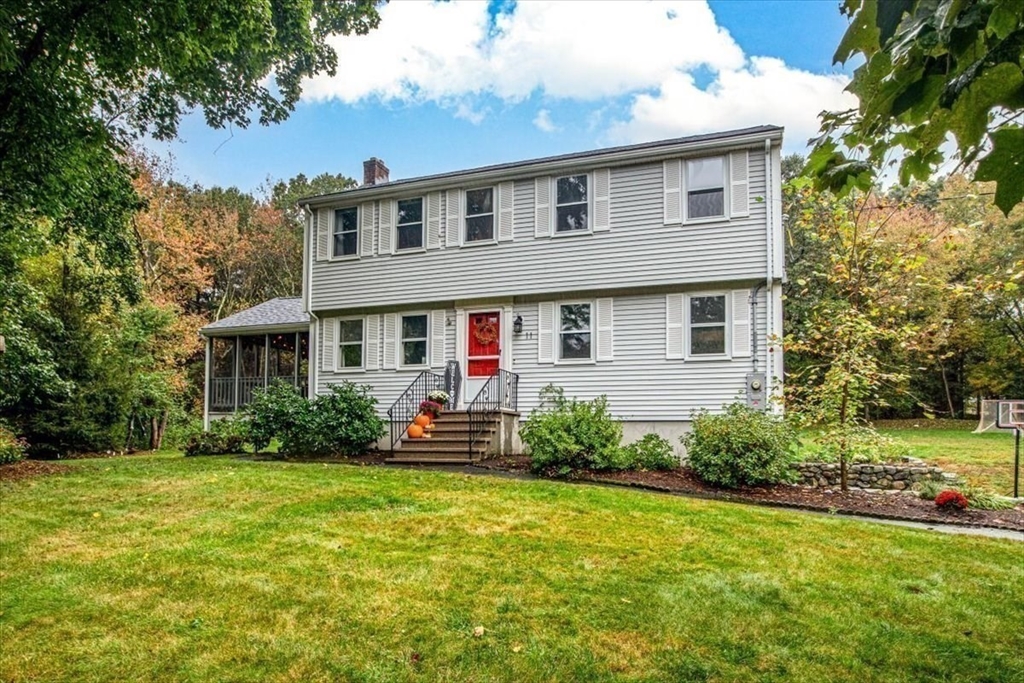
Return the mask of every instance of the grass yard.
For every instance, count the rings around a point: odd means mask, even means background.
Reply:
[[[372,467],[249,462],[226,458],[187,459],[166,455],[70,462],[72,473],[0,484],[0,680],[7,681],[614,681],[1020,681],[1024,676],[1024,543],[927,532],[838,518],[606,488]]]

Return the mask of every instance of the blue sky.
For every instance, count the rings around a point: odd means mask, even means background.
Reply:
[[[362,161],[374,155],[385,160],[394,179],[587,149],[767,123],[787,126],[786,152],[803,151],[806,139],[815,132],[817,112],[853,105],[843,91],[851,69],[831,65],[833,52],[847,25],[836,0],[735,0],[643,2],[459,2],[429,3],[400,0],[383,7],[381,27],[366,37],[336,38],[341,65],[335,78],[318,77],[307,84],[303,100],[285,124],[213,131],[195,114],[184,119],[177,142],[147,145],[162,156],[171,155],[179,179],[254,191],[266,180],[330,172],[361,178]]]

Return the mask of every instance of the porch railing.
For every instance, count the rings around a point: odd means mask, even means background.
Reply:
[[[501,369],[497,369],[488,379],[467,408],[469,430],[468,449],[471,459],[474,445],[486,426],[492,422],[495,415],[503,409],[514,411],[518,410],[518,374]]]
[[[408,426],[420,411],[420,406],[430,392],[445,389],[445,376],[426,370],[421,372],[388,410],[391,433],[391,445],[390,449],[393,455],[395,445],[403,436]]]
[[[210,410],[216,412],[229,412],[245,406],[252,400],[255,390],[263,388],[277,381],[293,386],[304,396],[308,396],[308,383],[307,378],[303,376],[297,382],[293,374],[280,376],[262,377],[214,377],[210,379]],[[236,386],[238,393],[238,400],[236,405]]]

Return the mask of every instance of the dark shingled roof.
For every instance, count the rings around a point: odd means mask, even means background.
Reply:
[[[304,311],[301,297],[278,297],[239,312],[203,327],[200,331],[204,333],[214,333],[242,328],[254,328],[292,326],[297,328],[309,324],[310,318]]]

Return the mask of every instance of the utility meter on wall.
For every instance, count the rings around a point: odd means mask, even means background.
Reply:
[[[761,410],[765,409],[765,373],[748,373],[746,376],[746,398],[748,407],[755,409]]]

